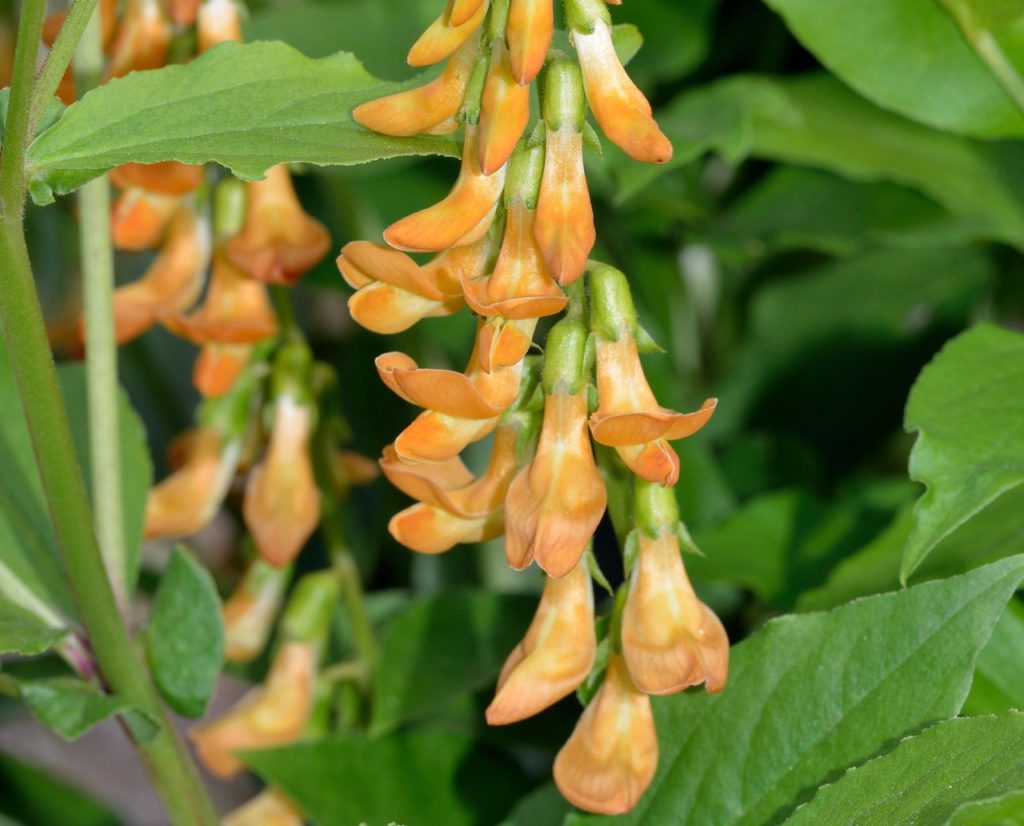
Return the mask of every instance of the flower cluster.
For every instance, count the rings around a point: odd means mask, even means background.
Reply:
[[[673,149],[616,55],[609,13],[602,0],[565,0],[565,14],[575,58],[554,48],[553,0],[449,0],[444,11],[411,49],[408,62],[417,66],[446,61],[442,72],[428,84],[361,105],[353,117],[369,129],[396,137],[463,130],[461,170],[448,197],[387,227],[383,245],[362,241],[346,244],[337,262],[344,278],[356,291],[350,300],[351,315],[366,328],[383,333],[402,331],[425,317],[450,315],[466,305],[479,318],[472,354],[464,373],[421,367],[400,352],[378,357],[378,372],[391,391],[424,411],[386,448],[380,465],[393,484],[417,501],[389,523],[393,536],[415,552],[431,553],[504,534],[507,562],[517,570],[536,563],[546,576],[543,594],[533,622],[502,670],[486,719],[493,725],[513,723],[539,712],[583,686],[600,685],[554,764],[555,782],[569,801],[592,812],[619,813],[632,809],[654,777],[658,748],[649,698],[703,683],[713,692],[725,685],[729,645],[720,621],[697,597],[687,577],[680,552],[691,544],[677,514],[673,489],[681,468],[670,442],[693,434],[711,418],[715,399],[689,414],[660,407],[644,375],[639,355],[648,341],[639,327],[627,280],[619,270],[589,260],[597,235],[583,167],[588,107],[607,138],[640,162],[666,162]],[[599,572],[589,546],[608,505],[607,475],[624,471],[634,480],[626,508],[633,527],[623,549],[626,575],[601,636],[596,632],[593,576]],[[490,463],[476,478],[459,458],[466,445],[493,435]],[[532,83],[537,77],[541,120],[530,129]],[[529,354],[541,325],[548,327],[542,357]],[[417,265],[408,252],[435,253],[427,263]]]

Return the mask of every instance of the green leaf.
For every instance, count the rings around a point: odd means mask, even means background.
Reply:
[[[134,711],[130,703],[122,698],[101,693],[95,686],[73,677],[55,677],[35,680],[23,680],[18,683],[20,695],[34,715],[44,724],[66,739],[75,740],[94,726],[116,714]]]
[[[827,613],[783,617],[773,621],[734,648],[728,685],[720,695],[692,692],[653,701],[661,751],[658,771],[650,789],[631,814],[609,821],[583,817],[577,823],[686,823],[690,826],[776,823],[833,774],[870,757],[895,739],[957,713],[968,692],[975,660],[1012,593],[1024,577],[1024,557],[1014,557],[960,577],[916,586],[900,593],[867,598]]]
[[[4,826],[29,826],[54,823],[55,813],[59,813],[60,826],[117,826],[120,822],[114,814],[82,792],[68,785],[41,769],[5,756],[0,756],[0,816],[0,823]],[[16,819],[10,821],[4,814]]]
[[[863,826],[890,826],[897,823],[939,824],[945,822],[963,802],[987,799],[1024,788],[1024,714],[1011,712],[1005,715],[945,721],[900,743],[890,752],[847,772],[835,782],[820,789],[812,800],[784,822],[789,826],[836,826],[853,823]]]
[[[572,811],[572,806],[562,797],[554,783],[546,783],[533,791],[517,803],[501,826],[562,826],[566,816]]]
[[[1019,826],[1024,808],[1024,791],[1015,791],[986,800],[982,800],[965,803],[958,807],[944,826]]]
[[[355,824],[443,824],[449,826],[499,822],[524,789],[521,778],[513,766],[475,745],[469,735],[420,730],[372,740],[354,734],[280,749],[245,753],[244,761],[266,781],[282,789],[319,826],[351,826]]]
[[[418,600],[389,624],[383,636],[374,687],[373,718],[370,728],[372,734],[378,735],[391,731],[404,722],[423,719],[445,711],[457,700],[485,687],[495,679],[504,661],[523,635],[536,606],[536,600],[524,597],[462,591],[450,591]]]
[[[918,190],[980,233],[1024,247],[1024,198],[1016,182],[1019,159],[1014,145],[993,145],[938,132],[873,106],[829,76],[812,74],[783,80],[754,76],[731,77],[704,88],[686,92],[657,114],[660,124],[675,146],[673,161],[658,167],[626,163],[619,154],[614,169],[620,184],[620,201],[630,197],[667,170],[684,165],[710,151],[717,151],[734,164],[750,156],[822,169],[858,181],[887,181]]]
[[[1024,117],[971,44],[955,20],[939,3],[925,0],[768,0],[767,4],[781,14],[794,34],[827,68],[860,93],[879,105],[940,129],[987,137],[1024,136]],[[1024,38],[1019,26],[1003,32],[998,44],[1012,63],[1024,66]]]
[[[127,162],[153,163],[166,160],[221,163],[243,179],[257,179],[273,164],[301,161],[318,165],[347,165],[403,155],[457,155],[457,145],[448,137],[393,138],[372,133],[352,121],[351,110],[358,104],[395,91],[399,87],[376,80],[350,53],[339,53],[316,61],[279,42],[257,42],[248,44],[224,43],[189,63],[133,74],[101,86],[70,107],[56,126],[39,136],[29,148],[27,162],[36,188],[66,194],[106,170]]]
[[[43,653],[57,643],[68,632],[63,628],[56,628],[43,623],[37,616],[14,605],[0,600],[0,653],[16,653],[24,655],[35,655]]]
[[[210,574],[187,550],[180,546],[173,553],[156,594],[151,618],[145,634],[146,648],[151,672],[161,694],[173,709],[184,716],[193,718],[202,716],[213,693],[224,661],[224,633],[220,599]]]
[[[913,387],[907,406],[904,428],[919,433],[910,457],[910,477],[928,486],[914,510],[914,527],[905,551],[900,575],[905,581],[941,539],[1001,495],[1024,482],[1024,412],[1019,401],[1024,397],[1024,335],[983,323],[951,341],[923,371]]]
[[[1013,709],[1024,709],[1024,606],[1018,600],[1012,600],[994,628],[991,638],[979,656],[974,680],[964,708],[964,713],[974,715],[1000,713]]]

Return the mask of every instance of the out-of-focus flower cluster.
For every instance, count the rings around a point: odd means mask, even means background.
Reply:
[[[337,262],[344,278],[356,291],[349,306],[356,321],[381,334],[402,331],[425,317],[450,315],[467,305],[479,319],[472,353],[464,373],[421,367],[402,353],[386,353],[376,360],[380,377],[396,395],[424,410],[385,451],[380,465],[391,482],[417,502],[391,519],[390,531],[406,547],[427,554],[504,534],[507,564],[520,570],[535,562],[547,575],[543,595],[528,633],[506,662],[486,718],[493,725],[513,723],[537,713],[586,684],[589,703],[554,765],[555,782],[570,802],[593,812],[620,813],[633,808],[655,775],[658,749],[649,696],[673,693],[699,683],[717,692],[726,682],[729,645],[721,622],[697,597],[686,575],[680,551],[692,545],[677,515],[673,489],[681,469],[671,442],[693,434],[711,418],[715,399],[689,414],[660,407],[644,375],[639,353],[650,343],[638,324],[626,276],[611,267],[588,261],[597,236],[583,166],[584,145],[594,136],[586,120],[588,109],[607,138],[639,162],[666,162],[673,150],[616,54],[610,16],[603,0],[564,0],[572,56],[554,47],[554,0],[451,0],[409,52],[410,65],[445,64],[442,72],[428,84],[358,106],[353,117],[369,129],[395,137],[463,131],[461,171],[448,197],[387,227],[383,245],[362,241],[347,244]],[[608,505],[607,476],[621,471],[633,474],[627,506],[633,528],[623,549],[626,575],[600,636],[595,629],[594,575],[604,580],[588,547]],[[466,445],[493,435],[490,464],[478,478],[459,459]],[[540,120],[530,127],[532,84],[537,78]],[[542,356],[531,355],[535,332],[548,326]],[[408,253],[434,253],[420,265]]]

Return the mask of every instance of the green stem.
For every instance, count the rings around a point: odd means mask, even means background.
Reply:
[[[30,106],[34,71],[46,0],[24,0],[19,29],[4,142],[0,166],[0,317],[55,536],[72,592],[106,682],[113,691],[160,723],[159,731],[149,743],[137,743],[144,763],[159,791],[173,824],[213,826],[218,822],[197,775],[136,654],[131,639],[119,613],[95,537],[87,494],[80,470],[37,295],[23,229],[25,186],[25,151],[31,136]]]
[[[33,127],[37,125],[48,104],[53,98],[79,42],[97,7],[97,0],[74,0],[47,57],[36,82],[31,98],[30,121]],[[79,97],[86,91],[80,90]]]
[[[123,529],[122,482],[119,447],[117,346],[115,342],[113,308],[114,273],[110,225],[110,193],[106,175],[101,175],[79,189],[81,266],[83,278],[90,457],[95,525],[101,552],[118,603],[124,610],[130,583]],[[98,9],[93,15],[80,42],[76,58],[76,90],[79,96],[98,85],[103,69],[103,56]]]
[[[355,650],[359,661],[364,665],[367,673],[371,673],[377,658],[378,651],[376,637],[366,609],[365,598],[357,565],[342,531],[340,521],[339,504],[333,491],[323,490],[321,525],[334,567],[338,574],[342,590],[342,599],[352,631]]]

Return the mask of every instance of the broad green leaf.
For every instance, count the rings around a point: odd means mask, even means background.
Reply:
[[[0,653],[17,653],[23,655],[34,655],[42,653],[60,641],[67,634],[66,629],[53,627],[44,623],[35,615],[13,604],[0,600]]]
[[[903,394],[903,379],[882,375],[871,368],[882,354],[910,346],[932,328],[965,323],[969,309],[992,279],[992,263],[977,246],[882,249],[839,261],[780,280],[757,291],[751,304],[744,350],[727,377],[719,393],[721,400],[711,427],[720,433],[734,429],[773,382],[789,379],[782,393],[796,412],[788,426],[793,430],[817,428],[834,437],[835,422],[847,420],[849,428],[863,425],[861,420],[850,421],[850,411],[861,408],[886,380],[899,382],[898,391]]]
[[[418,600],[389,623],[381,641],[381,649],[374,686],[373,719],[369,730],[377,735],[391,731],[406,721],[420,720],[448,709],[454,701],[483,688],[495,679],[502,664],[523,635],[536,606],[536,599],[465,591],[450,591]]]
[[[4,826],[34,826],[38,824],[54,824],[55,813],[59,813],[59,826],[117,826],[120,822],[114,814],[87,795],[41,769],[7,756],[0,756],[0,813],[0,823]]]
[[[1024,335],[983,323],[951,341],[921,373],[908,399],[904,427],[919,434],[910,457],[910,477],[928,487],[914,509],[914,527],[904,554],[900,577],[906,579],[942,538],[1001,495],[1024,482],[1024,410],[1019,402],[1024,396]]]
[[[618,155],[615,170],[621,186],[620,199],[628,198],[664,172],[690,162],[711,150],[736,163],[750,156],[823,169],[857,181],[886,181],[903,185],[923,193],[982,234],[1024,247],[1024,199],[1016,180],[1019,160],[1014,144],[989,144],[939,132],[873,106],[827,75],[811,74],[783,80],[754,76],[731,77],[704,88],[686,92],[658,114],[659,122],[676,147],[672,162],[659,167],[623,163]]]
[[[161,694],[173,709],[184,716],[193,718],[202,716],[213,693],[224,661],[224,633],[220,599],[210,574],[187,550],[180,546],[172,554],[157,591],[149,624],[145,633],[146,648],[151,672]]]
[[[642,824],[679,823],[716,826],[777,822],[837,772],[868,759],[895,739],[957,713],[967,694],[977,655],[1010,597],[1024,577],[1024,557],[1014,557],[957,578],[919,585],[895,594],[867,598],[827,613],[789,616],[772,621],[734,648],[728,686],[717,696],[694,691],[653,701],[660,745],[659,769],[649,790],[632,813],[606,822]],[[607,821],[584,817],[575,822],[598,824]]]
[[[27,161],[33,180],[33,192],[45,199],[46,190],[64,194],[108,169],[127,162],[152,163],[169,159],[193,163],[218,162],[245,179],[259,178],[272,164],[299,161],[320,165],[345,165],[404,155],[457,155],[457,145],[448,137],[393,138],[373,133],[352,121],[351,110],[360,103],[396,91],[396,85],[381,82],[368,73],[350,53],[339,53],[316,61],[281,43],[258,42],[249,44],[223,43],[188,64],[135,73],[101,86],[70,107],[57,125],[40,135],[30,147]]]
[[[420,730],[373,740],[357,735],[327,739],[280,749],[245,753],[245,762],[266,781],[284,790],[318,826],[351,826],[365,822],[369,826],[432,824],[452,826],[499,822],[525,788],[515,767],[476,745],[470,735]]]
[[[1024,136],[1024,116],[970,43],[972,32],[962,32],[953,16],[935,0],[768,0],[767,4],[781,14],[797,38],[836,75],[874,103],[940,129],[987,137]],[[1001,29],[998,44],[1012,63],[1024,67],[1024,31],[1018,26]]]
[[[562,826],[566,816],[572,811],[572,806],[562,796],[553,783],[546,783],[533,791],[517,803],[501,826]]]
[[[939,542],[912,577],[917,582],[960,574],[986,563],[1024,552],[1024,525],[1018,517],[1024,508],[1024,486],[1019,486],[1001,497]],[[903,550],[910,536],[913,525],[912,508],[908,505],[893,519],[892,523],[863,547],[835,567],[824,584],[801,595],[797,606],[799,610],[818,610],[830,608],[859,597],[897,589],[900,585],[899,574]]]
[[[982,800],[965,803],[958,807],[944,826],[1020,826],[1024,809],[1024,791],[1015,791],[986,800]]]
[[[1024,709],[1024,605],[1013,599],[993,630],[991,638],[979,656],[975,675],[971,690],[964,707],[964,713],[973,715],[999,713],[1012,709]]]
[[[1024,713],[1010,712],[1005,715],[945,721],[900,743],[891,751],[847,772],[833,783],[821,788],[812,800],[784,822],[789,826],[837,826],[853,823],[863,826],[888,826],[899,823],[939,824],[945,822],[965,802],[988,799],[1004,793],[1024,790]]]
[[[117,714],[133,711],[131,704],[119,697],[102,693],[92,685],[74,677],[56,677],[34,680],[21,680],[18,685],[21,697],[35,716],[44,724],[66,739],[75,740],[99,723]]]

